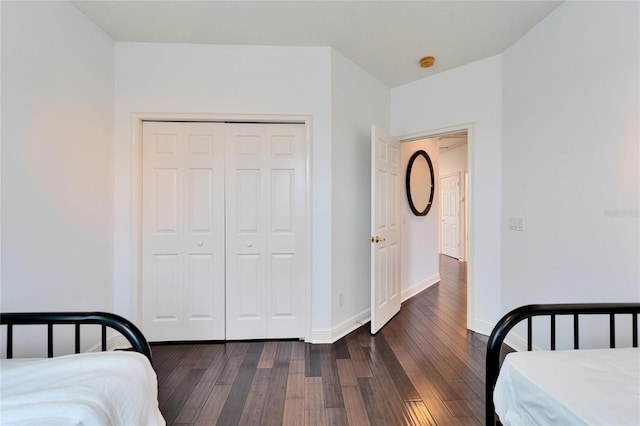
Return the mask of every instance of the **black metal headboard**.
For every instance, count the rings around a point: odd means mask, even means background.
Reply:
[[[600,303],[598,304],[564,304],[528,305],[517,308],[508,313],[496,324],[488,340],[486,358],[486,422],[487,426],[495,424],[495,419],[493,399],[493,392],[498,376],[500,365],[500,355],[503,342],[511,329],[523,320],[527,320],[527,350],[532,350],[532,318],[538,316],[545,316],[550,317],[550,350],[556,350],[556,316],[573,316],[573,343],[574,349],[579,349],[579,315],[609,315],[609,344],[611,348],[615,348],[615,330],[616,322],[614,317],[618,314],[631,314],[632,328],[632,347],[638,347],[638,313],[640,313],[640,303]]]
[[[134,350],[143,354],[152,362],[151,348],[141,331],[130,321],[116,314],[101,312],[46,312],[44,313],[0,313],[0,324],[7,325],[7,358],[13,358],[13,325],[47,325],[47,357],[53,357],[53,326],[57,324],[70,324],[75,325],[75,353],[80,353],[80,326],[88,324],[101,325],[101,351],[107,351],[107,327],[117,331],[128,340]]]

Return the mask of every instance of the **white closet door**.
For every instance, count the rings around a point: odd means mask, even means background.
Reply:
[[[150,341],[196,340],[225,339],[224,180],[224,123],[208,123],[144,122],[143,126],[142,281],[142,329]]]
[[[295,124],[227,124],[226,183],[227,311],[227,339],[280,338],[296,338],[304,336],[305,264],[305,232],[306,166],[304,126]]]

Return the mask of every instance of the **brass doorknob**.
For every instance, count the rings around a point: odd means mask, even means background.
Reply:
[[[370,241],[373,243],[376,243],[386,241],[386,239],[384,238],[378,237],[380,236],[376,236],[374,237],[370,237]]]

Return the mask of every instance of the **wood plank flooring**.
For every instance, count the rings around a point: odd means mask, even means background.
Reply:
[[[466,330],[466,264],[441,255],[440,264],[441,282],[403,303],[401,311],[375,336],[370,335],[368,324],[333,344],[313,345],[298,341],[258,341],[209,344],[153,345],[154,366],[158,375],[160,408],[168,425],[455,425],[482,425],[484,417],[484,386],[486,337]]]

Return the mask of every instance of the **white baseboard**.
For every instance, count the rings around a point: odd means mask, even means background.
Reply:
[[[110,350],[118,349],[127,348],[131,347],[131,343],[123,336],[119,335],[113,335],[107,338],[107,349]]]
[[[316,344],[333,343],[332,337],[332,333],[331,329],[311,329],[311,335],[309,339],[305,340],[308,343]]]
[[[338,340],[370,321],[370,309],[355,315],[330,329],[316,329],[312,330],[312,337],[306,342],[316,344],[331,344]],[[127,348],[131,346],[126,338],[119,334],[115,334],[107,337],[107,350],[111,350],[123,348]],[[526,339],[511,332],[506,338],[505,343],[517,351],[527,351],[527,345]],[[489,336],[495,325],[485,321],[475,320],[472,331]],[[87,350],[90,352],[97,352],[101,351],[101,344],[99,343]],[[434,283],[428,284],[426,288],[439,280],[438,278]]]
[[[312,329],[311,338],[306,342],[316,344],[333,343],[370,321],[370,309],[366,309],[366,310],[351,317],[330,329]]]
[[[495,325],[495,324],[488,322],[479,320],[475,320],[472,322],[472,326],[471,330],[475,332],[483,335],[488,336],[490,335]]]
[[[310,339],[307,339],[307,342],[316,344],[333,343],[343,337],[370,321],[370,308],[351,317],[337,325],[329,329],[312,329]],[[440,275],[437,273],[424,280],[402,291],[401,298],[403,302],[440,281]]]
[[[527,340],[518,335],[514,333],[509,333],[504,342],[505,343],[512,348],[517,351],[527,351]],[[540,350],[540,347],[534,346],[534,350]]]
[[[107,350],[111,351],[116,349],[127,348],[131,347],[131,345],[127,339],[123,336],[118,334],[113,334],[107,337]],[[102,351],[101,343],[97,343],[88,350],[88,352],[98,352]]]
[[[334,342],[340,339],[360,327],[364,324],[370,321],[371,317],[370,309],[366,309],[360,313],[355,315],[339,324],[332,329],[332,337]]]
[[[440,281],[440,275],[441,274],[437,273],[406,289],[402,290],[401,299],[403,302],[419,293],[429,287],[435,284]]]
[[[527,343],[526,339],[522,337],[515,333],[508,333],[504,343],[512,348],[517,351],[527,351]],[[495,324],[485,321],[475,320],[473,323],[473,327],[472,331],[488,336],[490,336]]]

